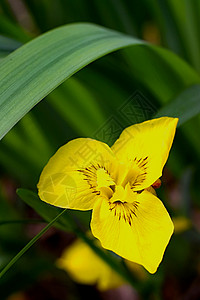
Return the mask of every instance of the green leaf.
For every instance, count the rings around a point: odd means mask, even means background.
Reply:
[[[169,48],[183,57],[200,72],[200,60],[199,56],[200,46],[200,40],[199,33],[198,29],[200,24],[199,20],[200,18],[200,5],[199,1],[193,0],[184,0],[186,1],[178,0],[170,0],[166,1],[161,0],[157,1],[154,1],[151,6],[151,10],[153,7],[153,13],[158,21],[160,25],[161,32]]]
[[[68,123],[81,135],[87,136],[91,136],[94,131],[94,128],[98,128],[103,124],[105,120],[105,116],[103,111],[101,111],[100,107],[97,102],[94,93],[88,90],[86,86],[79,80],[72,77],[49,95],[48,97],[48,101],[54,109],[54,110],[58,112],[61,117]]]
[[[143,43],[138,40],[125,35],[90,24],[75,24],[61,27],[51,31],[37,38],[23,46],[2,61],[0,73],[0,97],[1,101],[0,106],[0,136],[3,137],[16,122],[22,118],[30,109],[55,88],[66,79],[92,61],[110,52],[126,46]]]
[[[153,47],[139,40],[96,25],[80,23],[61,27],[53,30],[35,39],[18,49],[3,60],[1,64],[0,75],[0,136],[3,137],[29,110],[54,89],[65,80],[85,66],[100,57],[113,51],[127,46],[143,44],[146,47],[139,47],[135,53],[130,52],[129,58],[133,67],[134,76],[138,77],[140,81],[152,90],[159,96],[165,93],[168,88],[169,92],[165,94],[171,96],[177,90],[174,79],[179,80],[179,90],[184,86],[200,82],[198,75],[185,63],[172,53],[157,47]],[[146,65],[142,64],[141,56],[141,49],[144,55],[151,52],[155,55],[152,60],[150,56],[151,63],[144,77],[144,70],[146,70]],[[150,70],[154,70],[154,62],[160,57],[161,62],[159,68],[159,76],[153,77]],[[171,86],[168,86],[165,82],[166,76]],[[150,75],[154,80],[147,80]],[[167,75],[165,72],[168,65]],[[158,92],[155,91],[159,88]]]
[[[154,46],[148,46],[144,47],[138,46],[134,46],[130,52],[129,49],[124,50],[126,61],[129,69],[129,73],[141,84],[151,92],[156,98],[158,102],[162,105],[167,103],[176,96],[184,89],[192,85],[200,83],[200,78],[198,74],[187,64],[179,57],[165,49]]]
[[[49,222],[50,221],[57,215],[63,211],[63,209],[50,205],[40,200],[39,196],[35,193],[27,189],[18,189],[17,192],[18,196],[28,205],[34,209],[42,218]],[[68,231],[73,231],[72,223],[69,220],[69,218],[73,218],[75,223],[77,221],[75,220],[80,220],[81,224],[79,225],[84,225],[85,227],[89,227],[90,212],[88,211],[80,212],[78,211],[68,210],[65,214],[64,216],[60,217],[58,221],[55,224],[55,226],[63,230]]]
[[[200,112],[200,85],[194,85],[185,90],[174,99],[168,104],[158,111],[158,113],[154,116],[157,117],[165,116],[174,117],[178,117],[179,119],[178,126],[182,125],[184,123],[193,117],[199,114]]]

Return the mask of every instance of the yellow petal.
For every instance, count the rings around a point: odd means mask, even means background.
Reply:
[[[135,190],[139,190],[147,188],[153,184],[162,174],[162,170],[165,164],[168,157],[175,133],[176,128],[178,120],[177,118],[162,117],[162,118],[155,119],[138,124],[133,125],[125,129],[122,133],[119,138],[114,144],[111,148],[120,161],[124,163],[132,161],[133,163],[133,168],[136,165],[140,168],[141,172],[136,180],[134,188]]]
[[[71,246],[66,249],[60,259],[57,261],[57,265],[61,268],[65,270],[69,273],[73,280],[79,283],[92,285],[96,284],[100,290],[105,290],[117,287],[124,283],[123,279],[108,266],[102,259],[97,256],[87,244],[80,240],[78,240],[71,245]]]
[[[164,206],[160,200],[151,193],[144,191],[137,196],[137,202],[129,203],[117,203],[116,209],[111,208],[110,204],[104,199],[99,203],[96,204],[93,210],[91,225],[93,235],[100,240],[103,247],[107,249],[111,250],[124,258],[142,265],[151,273],[155,273],[162,259],[166,247],[173,232],[173,224]]]
[[[43,170],[38,185],[39,195],[42,200],[48,203],[59,207],[83,210],[92,209],[94,204],[98,197],[99,192],[94,188],[97,184],[97,176],[96,174],[97,168],[106,166],[112,167],[112,163],[114,156],[110,148],[105,144],[95,140],[84,138],[80,138],[71,141],[61,147],[49,161]]]

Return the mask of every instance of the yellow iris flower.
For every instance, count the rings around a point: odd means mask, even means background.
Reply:
[[[84,284],[93,285],[97,285],[99,290],[104,291],[110,289],[116,288],[125,283],[123,279],[116,272],[111,269],[109,265],[104,262],[88,245],[81,240],[76,240],[71,246],[66,248],[62,255],[57,261],[57,266],[67,271],[73,280],[79,283]]]
[[[58,267],[67,271],[73,280],[81,284],[96,285],[99,290],[103,291],[115,288],[128,283],[118,274],[106,263],[89,247],[86,243],[79,239],[78,238],[75,242],[64,250],[61,256],[56,262]],[[143,268],[139,265],[129,261],[124,261],[137,278],[141,281],[147,278],[146,273]],[[96,241],[96,245],[99,246],[97,239]]]
[[[91,224],[91,229],[94,236],[100,240],[102,246],[133,262],[143,265],[151,273],[155,273],[161,261],[166,247],[173,232],[174,226],[162,202],[158,199],[152,186],[161,177],[163,168],[168,157],[175,133],[178,119],[174,118],[162,117],[131,126],[125,129],[111,148],[106,144],[96,140],[85,138],[79,138],[71,141],[59,149],[46,165],[41,175],[38,186],[40,198],[47,203],[64,208],[83,210],[93,209]]]

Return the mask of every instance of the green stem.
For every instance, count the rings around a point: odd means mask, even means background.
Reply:
[[[65,208],[59,215],[58,215],[44,228],[24,247],[10,262],[6,265],[0,273],[0,279],[13,265],[28,249],[44,234],[59,218],[66,210]]]

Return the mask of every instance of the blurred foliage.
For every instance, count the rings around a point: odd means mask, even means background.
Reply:
[[[36,191],[36,186],[42,169],[50,157],[61,145],[74,138],[82,136],[95,138],[111,144],[125,127],[158,115],[173,113],[182,117],[183,123],[178,130],[170,156],[163,177],[163,186],[158,193],[173,217],[187,217],[193,225],[188,229],[173,236],[158,272],[141,283],[140,296],[144,299],[199,299],[200,295],[200,203],[199,199],[200,145],[199,133],[200,127],[199,105],[200,61],[200,0],[144,0],[138,1],[124,0],[84,0],[56,0],[0,0],[0,63],[11,52],[33,38],[55,27],[73,22],[92,22],[133,36],[163,47],[157,56],[157,48],[148,49],[142,46],[135,46],[99,59],[80,71],[57,88],[21,120],[1,141],[0,154],[0,224],[4,221],[37,219],[38,223],[23,224],[17,223],[0,225],[0,255],[1,269],[42,227],[41,220],[35,211],[40,212],[28,200],[28,206],[17,197],[15,191],[18,186]],[[54,262],[64,249],[74,238],[73,233],[66,233],[53,228],[0,280],[1,299],[85,299],[86,295],[99,299],[103,297],[96,289],[75,284],[66,274],[55,267]],[[130,298],[120,298],[121,289],[117,294],[104,293],[103,298],[110,299],[113,295],[118,299],[139,299],[138,294],[131,294]],[[76,217],[84,229],[88,228],[89,215],[80,216]],[[179,56],[171,56],[167,57],[165,48],[175,53]],[[41,216],[46,219],[45,208]],[[126,288],[123,295],[128,293]],[[164,105],[169,105],[167,110]]]

